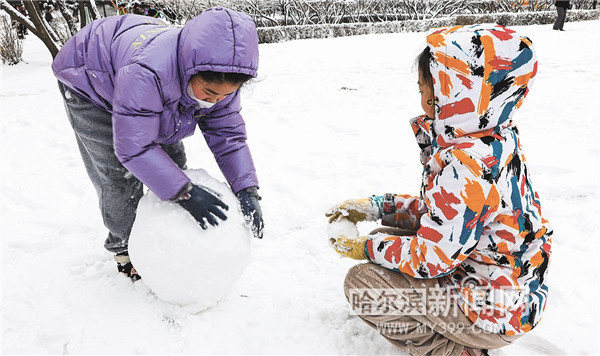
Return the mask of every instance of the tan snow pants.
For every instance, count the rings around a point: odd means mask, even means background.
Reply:
[[[440,296],[445,293],[444,280],[432,279],[418,279],[384,268],[372,263],[366,263],[353,266],[347,274],[344,285],[345,294],[354,311],[367,323],[398,348],[413,355],[460,355],[465,345],[474,349],[496,349],[510,344],[520,337],[487,332],[474,325],[464,314],[455,301],[445,302]],[[432,300],[442,301],[435,308]],[[427,304],[423,296],[428,297]]]

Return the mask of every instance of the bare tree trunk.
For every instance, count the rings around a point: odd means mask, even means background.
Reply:
[[[35,0],[23,0],[23,3],[28,13],[28,17],[22,14],[5,0],[0,0],[0,9],[6,11],[11,18],[23,25],[34,35],[39,38],[43,42],[50,52],[53,58],[55,58],[61,47],[59,38],[48,22],[44,18],[39,6],[39,1]],[[64,0],[56,0],[56,4],[61,13],[68,25],[69,32],[73,35],[79,30],[73,16],[67,7]],[[81,19],[81,27],[85,26],[86,22],[86,16],[82,9],[86,6],[90,7],[92,16],[101,17],[95,5],[95,0],[89,0],[85,1],[78,1]]]
[[[89,9],[91,14],[92,20],[95,20],[101,18],[101,16],[98,10],[96,5],[95,0],[88,0],[87,3]]]
[[[262,11],[260,5],[257,1],[248,1],[247,3],[251,9],[252,8],[255,12],[256,14],[260,15],[260,17],[272,22],[273,22],[274,26],[275,26],[279,25],[278,21],[275,19],[269,16]]]
[[[24,0],[23,2],[29,14],[31,21],[34,25],[37,31],[36,36],[41,39],[46,46],[49,50],[53,58],[55,58],[60,48],[57,41],[56,36],[50,27],[41,16],[38,4],[32,0]],[[5,0],[1,1],[5,3]]]
[[[415,4],[407,2],[408,1],[403,1],[408,10],[415,14],[413,18],[411,14],[411,19],[419,19],[419,11],[416,6]]]
[[[85,8],[85,1],[81,0],[79,0],[78,3],[79,14],[80,20],[80,28],[82,28],[86,26],[87,24],[87,18]]]
[[[431,18],[435,18],[439,16],[438,15],[443,13],[447,10],[452,9],[448,15],[451,16],[457,12],[463,10],[469,6],[469,2],[464,0],[453,0],[449,1],[444,1],[436,2],[433,7],[431,13]]]
[[[278,5],[281,10],[281,12],[283,16],[283,25],[286,26],[288,25],[289,11],[289,4],[287,0],[279,0],[278,3]]]
[[[72,36],[78,31],[77,25],[75,19],[72,15],[70,10],[66,7],[64,0],[56,0],[56,4],[65,20],[67,23],[70,33],[71,37]]]

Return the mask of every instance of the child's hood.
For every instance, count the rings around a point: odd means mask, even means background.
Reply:
[[[448,27],[436,29],[427,36],[427,42],[433,56],[433,60],[430,66],[433,77],[437,108],[434,124],[435,139],[440,146],[445,147],[461,141],[467,137],[477,137],[488,136],[495,130],[510,126],[515,110],[520,107],[532,84],[537,71],[537,62],[532,43],[530,39],[500,25],[486,24],[482,25]]]
[[[256,77],[258,68],[258,37],[254,22],[248,15],[225,8],[217,7],[207,10],[187,23],[181,31],[178,47],[178,58],[181,80],[182,90],[185,94],[190,77],[200,71],[226,72],[247,74]]]

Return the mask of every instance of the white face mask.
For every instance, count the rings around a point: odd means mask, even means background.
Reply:
[[[191,83],[191,80],[188,84],[187,88],[187,92],[189,96],[197,102],[197,106],[201,108],[211,108],[216,103],[213,103],[198,99],[194,94],[193,91]]]

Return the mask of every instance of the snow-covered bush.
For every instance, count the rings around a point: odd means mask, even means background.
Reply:
[[[247,0],[243,1],[235,0],[151,0],[146,2],[162,12],[175,24],[183,24],[206,9],[215,6],[223,6],[249,14],[259,27],[354,23],[399,21],[404,20],[423,20],[448,17],[458,15],[539,12],[555,10],[554,0],[394,0]],[[594,9],[594,1],[589,0],[572,1],[573,9]],[[138,2],[141,0],[120,0],[120,2]]]
[[[334,24],[295,26],[282,26],[258,28],[259,42],[264,43],[272,43],[298,39],[321,38],[337,37],[368,34],[426,31],[436,27],[460,25],[469,25],[477,23],[497,23],[506,26],[541,24],[551,24],[556,20],[556,11],[544,11],[539,12],[502,13],[488,14],[457,15],[457,16],[424,20],[390,21],[386,22],[366,23]],[[579,21],[594,20],[599,18],[600,12],[596,10],[574,10],[567,13],[568,21]]]
[[[550,24],[555,22],[557,14],[556,11],[545,11],[541,12],[506,13],[504,13],[469,15],[460,15],[456,16],[454,25],[469,25],[479,23],[497,23],[506,26],[528,25],[541,24]],[[582,21],[598,19],[600,12],[592,10],[585,11],[581,10],[567,11],[567,21]]]
[[[67,40],[71,37],[71,32],[69,29],[67,21],[62,16],[58,16],[50,22],[50,25],[54,31],[60,44],[65,44]]]
[[[19,38],[16,28],[13,25],[10,17],[2,10],[0,13],[0,55],[3,64],[14,65],[22,61],[23,45],[23,40]]]
[[[151,6],[165,15],[170,22],[177,25],[183,25],[189,20],[198,15],[203,11],[211,7],[220,6],[242,11],[239,9],[241,1],[236,2],[232,0],[151,0],[146,2],[146,4]],[[136,3],[136,0],[127,0],[131,3]]]

